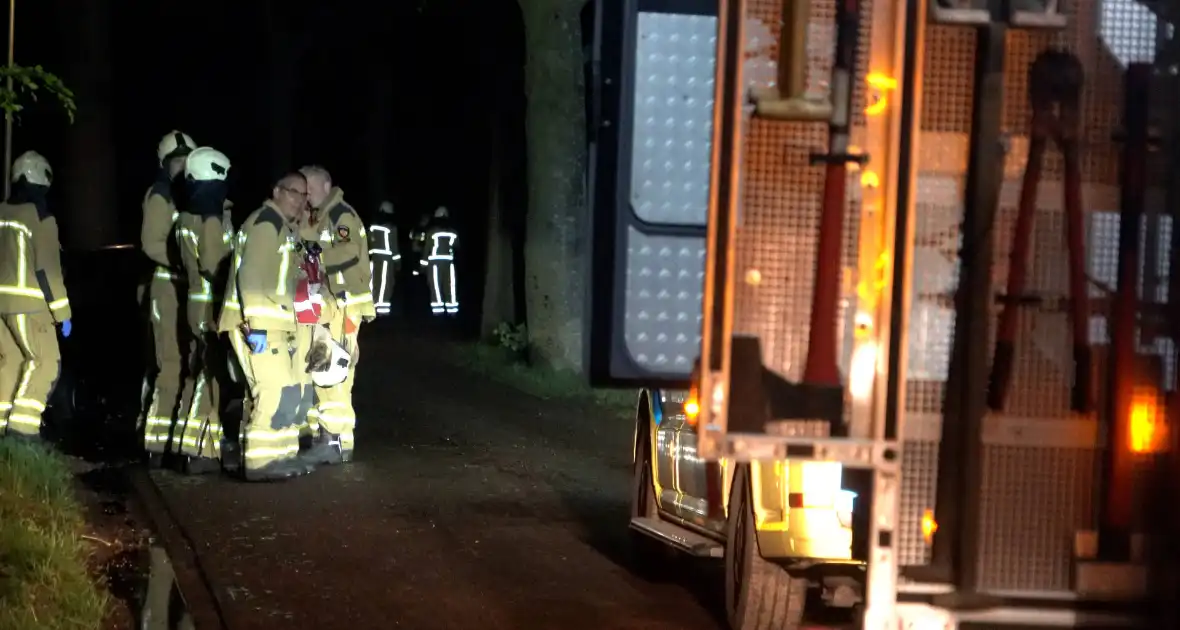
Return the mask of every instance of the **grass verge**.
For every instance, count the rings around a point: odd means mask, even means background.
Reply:
[[[462,343],[452,346],[453,362],[462,368],[494,381],[514,388],[537,398],[596,406],[625,418],[631,418],[634,412],[637,393],[632,390],[616,390],[594,389],[587,384],[583,376],[570,372],[557,372],[514,362],[504,348],[486,343]]]
[[[82,509],[75,498],[73,480],[66,461],[60,456],[40,446],[0,439],[0,630],[88,630],[101,628],[108,603],[107,595],[92,580],[87,567],[88,550],[81,537],[85,523]]]

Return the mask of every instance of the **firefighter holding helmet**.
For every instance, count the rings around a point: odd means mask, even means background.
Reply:
[[[182,385],[182,348],[190,343],[181,336],[184,329],[180,304],[186,288],[182,264],[174,236],[174,230],[178,213],[173,195],[178,181],[183,175],[185,159],[196,147],[190,136],[175,130],[162,137],[157,150],[159,169],[156,180],[145,194],[140,240],[141,249],[155,265],[145,297],[152,331],[154,366],[145,377],[144,424],[144,445],[153,464],[157,466],[168,449],[173,426],[177,417]]]
[[[209,147],[200,147],[189,154],[185,162],[185,191],[176,225],[175,233],[188,289],[186,315],[190,333],[195,341],[189,362],[187,379],[181,400],[173,443],[178,443],[184,471],[190,474],[217,472],[221,469],[223,429],[218,414],[219,404],[231,385],[228,372],[228,359],[218,338],[216,318],[227,276],[225,264],[231,250],[233,231],[226,180],[231,166],[230,160],[221,152]],[[231,449],[236,455],[236,431],[231,430],[228,436]],[[236,457],[227,465],[236,467]]]
[[[322,250],[319,257],[326,283],[325,299],[328,330],[332,338],[349,349],[352,357],[349,376],[343,382],[327,387],[316,386],[315,391],[316,404],[308,418],[314,433],[312,446],[303,455],[305,460],[314,464],[333,464],[351,461],[356,419],[352,401],[352,376],[359,353],[357,334],[362,323],[371,321],[377,316],[369,288],[371,283],[367,233],[359,215],[343,198],[343,191],[334,185],[327,170],[318,166],[309,166],[301,169],[308,182],[308,200],[312,209],[316,242]]]
[[[39,439],[43,413],[59,373],[60,353],[55,327],[60,324],[63,336],[68,337],[71,331],[71,310],[61,271],[60,246],[57,223],[47,204],[46,196],[52,183],[52,170],[47,160],[37,152],[29,151],[15,159],[12,171],[13,184],[10,197],[0,206],[0,435]]]
[[[307,180],[301,173],[291,173],[279,180],[272,190],[272,198],[246,218],[237,234],[218,330],[227,334],[246,381],[249,399],[249,413],[243,427],[242,457],[245,476],[250,481],[281,480],[309,473],[315,468],[299,459],[299,435],[311,403],[312,394],[306,374],[306,361],[297,351],[303,344],[298,338],[306,327],[299,324],[296,317],[295,296],[303,254],[299,231],[307,196]]]

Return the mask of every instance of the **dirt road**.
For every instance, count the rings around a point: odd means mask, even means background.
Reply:
[[[588,629],[719,629],[715,592],[721,587],[716,567],[686,560],[673,581],[650,582],[636,576],[626,555],[631,427],[618,419],[535,399],[448,367],[424,338],[382,334],[374,329],[365,341],[355,397],[359,417],[357,462],[287,483],[252,485],[219,478],[189,478],[158,472],[153,475],[200,554],[202,567],[232,630],[315,629]]]

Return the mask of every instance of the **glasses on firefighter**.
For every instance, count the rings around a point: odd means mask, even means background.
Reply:
[[[280,189],[292,195],[303,198],[308,198],[308,192],[304,190],[300,190],[293,188],[285,186],[280,186]]]

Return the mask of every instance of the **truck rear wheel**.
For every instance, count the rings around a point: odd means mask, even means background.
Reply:
[[[729,508],[725,556],[726,612],[732,630],[797,630],[801,627],[808,589],[808,581],[804,578],[793,577],[784,567],[764,559],[759,552],[750,488],[748,467],[740,466],[735,470]]]

